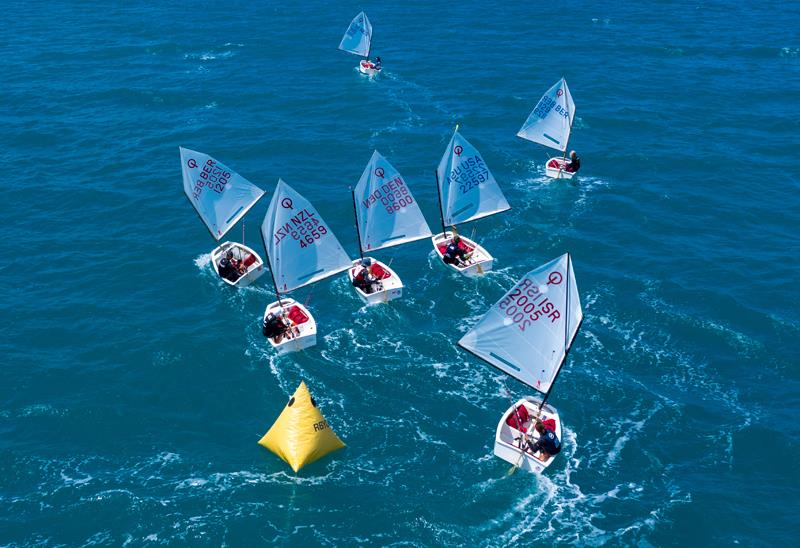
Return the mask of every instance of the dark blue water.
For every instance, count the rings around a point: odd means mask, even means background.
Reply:
[[[0,134],[4,177],[0,345],[0,544],[308,544],[507,545],[520,544],[796,544],[800,489],[799,252],[800,8],[792,3],[701,2],[498,6],[444,3],[279,5],[236,1],[225,3],[10,3],[0,37]],[[208,260],[214,243],[182,193],[178,145],[209,153],[271,193],[279,176],[311,200],[353,256],[357,248],[348,192],[376,148],[403,174],[433,228],[438,226],[433,171],[456,125],[482,153],[514,209],[474,223],[475,235],[496,257],[495,271],[479,281],[456,278],[437,263],[426,240],[380,252],[407,284],[403,300],[365,309],[342,275],[296,292],[320,324],[319,345],[305,353],[277,358],[260,335],[258,319],[273,297],[267,279],[247,290],[233,291],[213,276]],[[492,455],[494,428],[509,399],[530,392],[453,344],[524,272],[567,251],[571,252],[586,318],[551,398],[565,422],[565,450],[544,475],[506,474],[509,466]],[[285,463],[256,444],[303,378],[347,448],[293,474]],[[571,144],[583,157],[582,177],[572,184],[544,179],[545,148],[514,137],[541,94],[563,74],[578,108]],[[349,21],[362,8],[369,14],[385,73],[373,82],[355,73],[356,58],[335,49]],[[269,202],[265,198],[246,217],[245,241],[261,250],[258,226]]]

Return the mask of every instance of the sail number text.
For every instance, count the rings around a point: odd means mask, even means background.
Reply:
[[[197,200],[202,192],[203,188],[207,187],[218,193],[222,192],[225,186],[229,181],[231,176],[230,172],[216,165],[218,163],[212,159],[208,159],[201,169],[195,182],[193,190],[193,197]]]
[[[398,175],[388,182],[383,184],[362,201],[363,206],[367,209],[379,202],[389,214],[393,214],[406,206],[411,205],[414,201],[405,184],[404,180]]]
[[[556,321],[561,315],[555,304],[544,294],[540,292],[539,286],[534,284],[532,280],[526,278],[499,303],[499,308],[523,331],[535,321],[541,318],[551,318],[551,323]]]
[[[541,98],[534,109],[534,112],[541,120],[547,117],[551,110],[555,109],[556,112],[566,118],[569,118],[569,113],[551,97],[546,95]]]
[[[324,235],[329,232],[324,225],[319,222],[314,213],[310,213],[307,209],[302,209],[285,223],[274,230],[274,245],[279,245],[286,237],[290,237],[295,241],[299,242],[300,248],[306,248],[309,244],[313,244],[315,240],[319,240]]]
[[[474,188],[489,180],[489,171],[480,155],[476,155],[472,157],[460,158],[457,164],[451,171],[449,175],[450,180],[458,185],[460,194],[465,194]]]

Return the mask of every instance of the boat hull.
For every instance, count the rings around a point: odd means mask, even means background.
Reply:
[[[292,329],[297,328],[297,334],[292,338],[283,338],[278,344],[271,338],[267,339],[273,348],[280,354],[284,354],[302,350],[314,346],[316,342],[317,327],[313,317],[305,306],[290,298],[283,298],[280,302],[276,301],[269,304],[266,308],[263,317],[263,321],[269,313],[278,314],[283,313],[293,321]]]
[[[399,277],[388,265],[370,257],[373,263],[378,265],[385,275],[380,277],[379,282],[378,289],[371,293],[366,293],[360,288],[353,286],[356,293],[366,304],[370,305],[384,303],[402,297],[403,285]],[[353,280],[360,267],[360,258],[352,262],[352,267],[347,271],[349,280],[352,286]]]
[[[454,271],[468,277],[478,277],[491,270],[493,263],[493,258],[484,248],[468,238],[460,236],[461,241],[465,244],[467,248],[472,250],[472,255],[465,266],[458,266],[453,264],[445,263],[443,259],[444,249],[450,242],[453,236],[451,231],[437,234],[432,237],[432,241],[435,252],[444,265]]]
[[[547,460],[543,461],[540,453],[533,454],[527,451],[522,451],[519,446],[522,433],[519,429],[509,424],[509,419],[518,407],[524,406],[528,412],[529,420],[523,422],[522,425],[530,435],[532,441],[538,440],[539,435],[533,427],[533,419],[537,414],[543,420],[550,418],[554,419],[556,423],[556,436],[562,441],[562,425],[557,409],[546,403],[539,412],[539,406],[542,400],[534,397],[524,397],[508,409],[502,416],[497,428],[494,449],[494,454],[507,462],[527,471],[537,473],[544,471],[556,459],[557,455],[550,456]]]
[[[365,60],[361,60],[359,64],[358,69],[360,73],[370,76],[375,76],[380,74],[381,70],[380,68],[375,68],[374,64]]]
[[[211,259],[214,270],[219,276],[219,262],[228,250],[232,251],[234,255],[234,259],[247,262],[253,261],[248,266],[244,274],[234,281],[221,277],[224,282],[233,287],[245,287],[250,285],[265,273],[263,262],[260,256],[252,249],[243,244],[232,242],[225,242],[211,252]],[[252,260],[248,258],[252,256]]]
[[[559,179],[571,179],[575,177],[577,173],[575,172],[567,171],[566,168],[570,163],[563,158],[559,157],[549,158],[546,164],[546,176]]]

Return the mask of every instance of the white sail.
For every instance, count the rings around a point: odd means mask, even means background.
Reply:
[[[263,195],[264,191],[220,162],[205,154],[181,147],[179,147],[181,159],[184,192],[215,239],[220,240],[247,212]]]
[[[358,55],[369,57],[369,53],[371,45],[372,27],[365,13],[362,11],[352,20],[340,43],[339,49]]]
[[[575,112],[575,106],[565,79],[563,77],[543,95],[517,134],[520,137],[549,147],[564,152],[567,146]]]
[[[379,152],[375,150],[354,190],[355,208],[358,221],[359,234],[363,251],[373,251],[433,236],[420,209],[401,175]]]
[[[460,340],[458,344],[503,371],[544,394],[548,393],[556,376],[562,365],[583,318],[580,300],[569,254],[565,254],[529,272],[487,312],[485,316]]]
[[[470,221],[511,209],[498,185],[479,152],[456,130],[451,139],[437,169],[438,181],[442,203],[444,224],[451,225]]]
[[[307,200],[283,181],[279,180],[261,228],[271,267],[279,292],[287,292],[345,270],[351,266],[351,260],[345,252],[335,236],[319,214]]]

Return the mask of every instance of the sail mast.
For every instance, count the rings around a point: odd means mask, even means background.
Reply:
[[[367,49],[366,56],[368,61],[371,49],[371,39],[372,41],[371,32],[372,32],[371,28],[371,24],[367,27],[368,18],[367,17],[366,13],[364,13],[365,25],[365,31],[368,27],[369,32],[366,36],[367,40]]]
[[[443,230],[443,235],[447,232],[445,224],[444,219],[442,201],[441,190],[438,173],[438,170],[435,170],[436,182],[438,202],[439,203],[440,217]]]
[[[264,236],[263,231],[261,231],[262,237],[262,241],[264,245],[265,250],[265,254],[269,268],[273,284],[278,302],[281,309],[283,308],[280,297],[280,293],[278,289],[272,266],[270,257],[269,255],[267,243]]]
[[[565,162],[566,161],[567,151],[569,149],[568,144],[571,137],[571,131],[574,121],[574,114],[570,118],[570,125],[569,132],[565,144],[564,154],[563,158]],[[567,110],[569,113],[569,105],[567,105]],[[565,80],[562,76],[562,81],[563,79],[565,83]],[[571,99],[571,94],[570,97]]]
[[[354,214],[356,231],[358,239],[358,245],[360,258],[364,259],[363,258],[362,243],[360,235],[360,231],[358,222],[357,207],[355,196],[355,191],[351,186],[351,195],[352,197]]]
[[[567,252],[566,283],[566,295],[565,318],[564,347],[564,356],[554,377],[539,407],[539,411],[544,406],[561,371],[566,362],[569,349],[569,314],[570,282],[571,260],[571,254]]]

